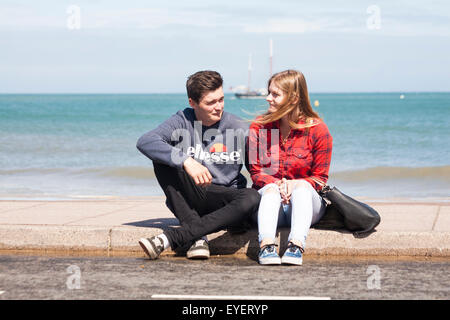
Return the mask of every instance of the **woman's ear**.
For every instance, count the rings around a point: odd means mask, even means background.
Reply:
[[[298,104],[299,102],[299,96],[295,94],[292,96],[291,97],[290,102],[293,104]]]

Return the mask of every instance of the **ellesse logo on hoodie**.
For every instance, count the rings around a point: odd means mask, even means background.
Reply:
[[[212,153],[219,152],[226,152],[227,150],[226,146],[220,143],[215,143],[210,149],[209,151]]]
[[[196,147],[190,146],[187,150],[187,154],[190,156],[206,162],[211,162],[215,163],[233,161],[233,162],[241,160],[241,155],[239,151],[233,151],[228,154],[226,146],[221,143],[216,143],[210,147],[209,152],[203,151],[200,144],[196,144]]]

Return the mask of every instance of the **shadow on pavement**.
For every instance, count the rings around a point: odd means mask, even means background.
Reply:
[[[258,261],[258,257],[259,247],[257,226],[253,223],[251,226],[247,225],[243,227],[236,226],[228,228],[226,232],[209,241],[211,255],[232,255],[236,254],[241,250],[250,260]],[[176,227],[180,225],[177,218],[158,218],[156,219],[151,219],[126,223],[124,225],[140,227],[157,228],[164,230],[170,227]],[[352,234],[356,238],[365,238],[371,235],[376,229],[366,233],[360,234],[356,234],[343,228],[336,228],[336,225],[317,224],[311,227],[313,229],[332,231],[347,234]],[[285,227],[283,228],[278,228],[279,252],[285,252],[287,245],[287,241],[291,228]],[[191,244],[175,249],[175,256],[185,256]]]
[[[124,225],[128,225],[132,226],[141,227],[158,228],[165,229],[169,227],[178,226],[179,226],[179,224],[178,219],[174,218],[159,218],[155,219],[151,219],[139,221],[132,222],[128,223],[124,223]]]

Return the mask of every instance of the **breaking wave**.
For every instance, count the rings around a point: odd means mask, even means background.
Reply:
[[[351,182],[387,180],[424,179],[433,179],[441,181],[450,182],[450,166],[438,166],[436,167],[377,167],[358,170],[348,170],[344,171],[330,172],[330,179],[341,180]],[[87,177],[135,179],[154,179],[155,175],[152,167],[129,166],[127,167],[87,168],[35,168],[4,170],[0,170],[0,176],[36,176],[43,175],[41,176],[57,175]],[[245,175],[247,175],[246,170],[243,170]]]
[[[384,181],[415,179],[413,180],[427,179],[425,180],[433,179],[441,181],[450,182],[450,166],[438,166],[436,167],[377,167],[358,170],[351,170],[335,172],[330,172],[330,178],[351,182],[352,181],[359,182],[366,181],[386,180]]]

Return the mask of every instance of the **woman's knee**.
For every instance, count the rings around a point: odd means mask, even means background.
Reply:
[[[268,199],[266,201],[281,203],[281,195],[278,186],[275,184],[270,184],[269,186],[268,184],[262,192],[260,192],[261,196],[261,200],[266,199]]]
[[[293,189],[292,194],[311,194],[312,190],[312,187],[310,183],[305,180],[299,180]]]
[[[266,185],[262,191],[260,192],[262,196],[270,194],[275,194],[280,195],[279,187],[275,183],[271,183],[271,184]]]

